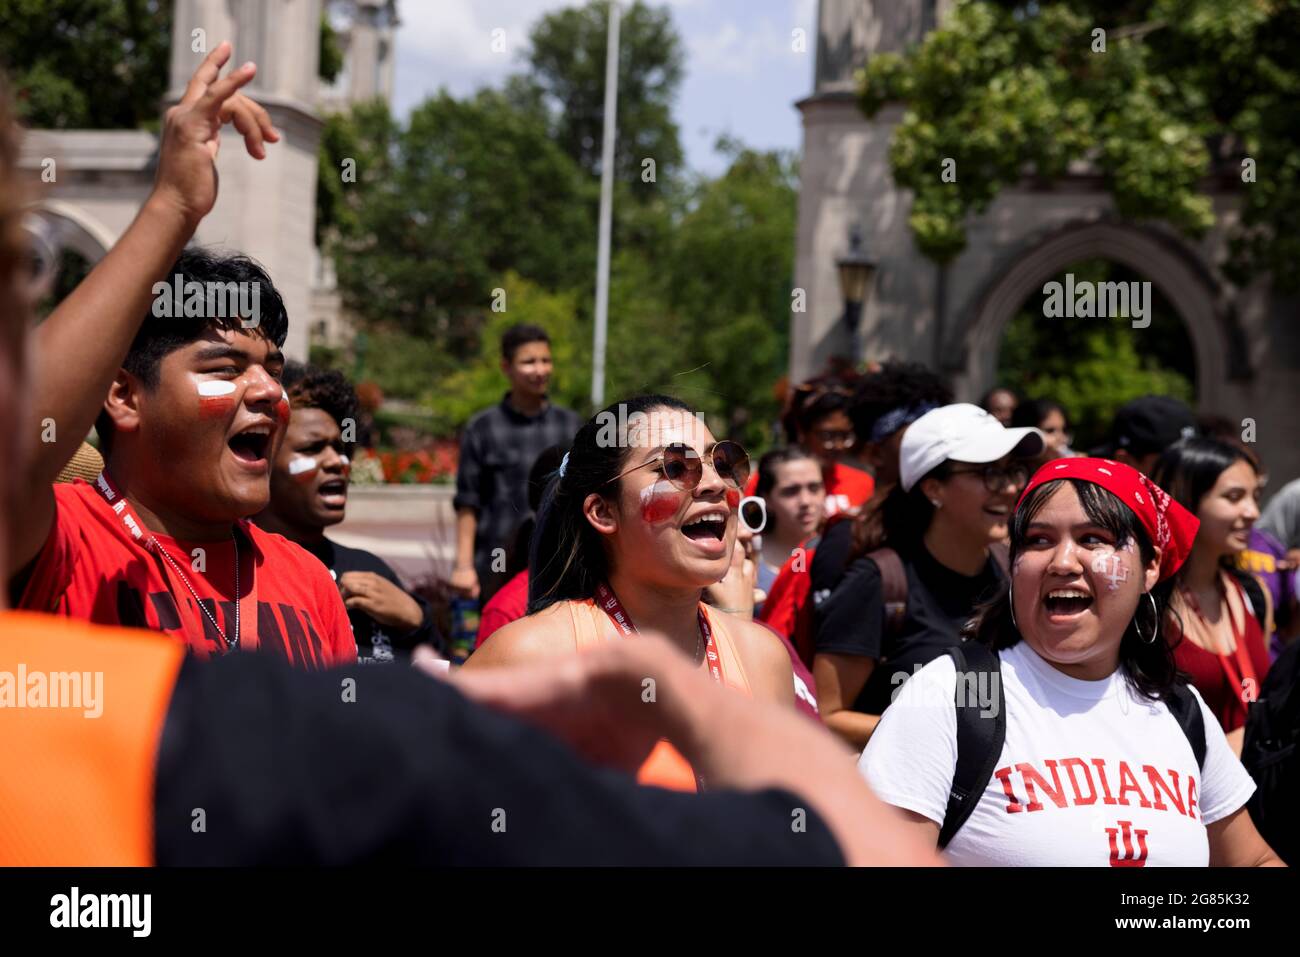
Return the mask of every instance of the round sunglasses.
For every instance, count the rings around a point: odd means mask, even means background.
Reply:
[[[703,457],[693,448],[682,443],[674,443],[665,447],[662,453],[649,461],[625,470],[611,481],[616,481],[633,471],[658,465],[666,480],[676,488],[683,491],[690,491],[698,486],[703,476],[703,459],[708,458],[719,477],[725,483],[737,489],[743,488],[748,479],[750,470],[748,453],[738,443],[728,440],[722,440],[706,448]]]

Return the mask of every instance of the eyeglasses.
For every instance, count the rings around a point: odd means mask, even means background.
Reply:
[[[959,469],[951,469],[949,474],[977,474],[982,476],[987,491],[992,492],[1003,491],[1009,482],[1017,488],[1023,488],[1028,482],[1030,475],[1030,470],[1028,466],[1022,463],[1013,463],[1006,466],[991,464],[975,468]]]
[[[694,449],[682,443],[675,443],[665,447],[662,454],[651,460],[628,469],[616,476],[612,482],[636,470],[657,465],[661,467],[664,476],[676,489],[689,492],[698,486],[703,476],[703,459]],[[723,482],[738,489],[743,487],[748,480],[750,468],[748,454],[739,444],[729,440],[722,440],[705,449],[703,456],[710,459],[714,469]]]
[[[856,441],[856,434],[850,430],[814,430],[811,434],[814,440],[824,448],[845,447],[852,447]]]

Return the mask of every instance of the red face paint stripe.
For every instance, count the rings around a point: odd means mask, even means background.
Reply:
[[[682,498],[680,493],[665,491],[661,491],[650,495],[642,494],[641,515],[644,521],[650,524],[656,524],[664,522],[675,516],[680,509]]]
[[[200,416],[204,418],[216,419],[228,417],[232,413],[234,406],[234,400],[227,396],[220,396],[212,397],[200,396],[199,401]]]
[[[734,511],[738,508],[741,496],[739,490],[728,488],[725,492],[725,499],[729,508]]]

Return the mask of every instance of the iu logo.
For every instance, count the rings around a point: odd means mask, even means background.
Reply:
[[[1118,821],[1119,828],[1105,828],[1109,841],[1109,863],[1111,867],[1144,867],[1148,856],[1148,851],[1146,839],[1149,830],[1133,829],[1130,821]],[[1119,851],[1117,839],[1122,829],[1123,851],[1122,858]],[[1132,838],[1135,833],[1137,839],[1138,851],[1135,857]]]

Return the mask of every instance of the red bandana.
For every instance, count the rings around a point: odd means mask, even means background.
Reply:
[[[1030,491],[1043,484],[1061,479],[1074,479],[1093,483],[1112,493],[1135,514],[1153,543],[1161,549],[1160,581],[1175,573],[1189,554],[1199,526],[1199,520],[1190,513],[1147,477],[1131,467],[1109,459],[1085,457],[1076,457],[1049,461],[1034,474],[1021,495],[1017,509]]]

